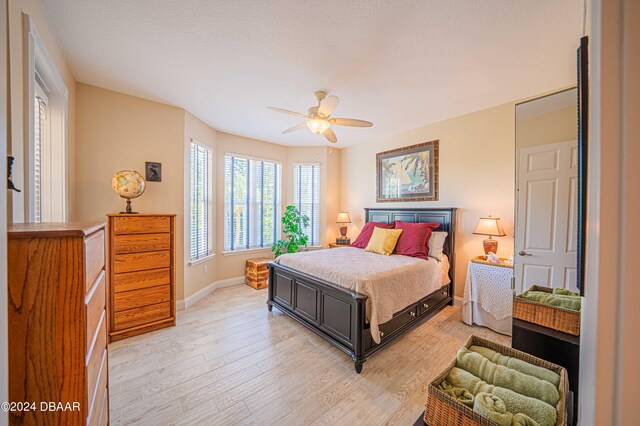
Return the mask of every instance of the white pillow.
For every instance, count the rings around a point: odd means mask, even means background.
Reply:
[[[446,238],[448,234],[447,232],[436,232],[434,231],[429,239],[428,245],[429,247],[429,251],[428,256],[440,261],[442,260],[443,254],[444,243]]]

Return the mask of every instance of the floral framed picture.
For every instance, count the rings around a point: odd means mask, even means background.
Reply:
[[[439,194],[438,190],[439,170],[439,140],[432,141],[388,151],[377,153],[376,158],[377,164],[376,168],[377,188],[377,202],[424,201],[433,201],[438,200]]]

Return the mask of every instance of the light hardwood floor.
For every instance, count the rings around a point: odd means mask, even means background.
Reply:
[[[137,424],[159,425],[180,424],[203,424],[356,425],[412,425],[424,409],[426,385],[454,358],[457,350],[472,333],[509,345],[510,338],[483,328],[462,324],[460,308],[447,307],[436,316],[368,359],[360,375],[356,374],[350,357],[275,309],[269,314],[266,306],[267,290],[256,290],[244,285],[217,290],[187,310],[178,312],[177,326],[113,343],[109,347],[110,413],[112,425]]]

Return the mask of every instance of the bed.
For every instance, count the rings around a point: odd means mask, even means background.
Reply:
[[[360,373],[367,357],[436,314],[447,305],[452,304],[455,264],[454,246],[456,208],[432,209],[396,209],[373,208],[365,210],[365,221],[392,223],[396,220],[407,222],[436,222],[441,225],[435,230],[448,232],[443,251],[449,266],[445,270],[447,284],[434,286],[432,281],[429,293],[409,302],[404,307],[384,306],[384,300],[375,302],[382,312],[373,313],[372,302],[367,295],[349,287],[348,283],[337,281],[347,279],[347,275],[323,273],[319,268],[316,274],[301,271],[304,262],[287,262],[296,266],[289,266],[273,262],[269,263],[269,286],[267,303],[269,311],[275,307],[352,357],[356,373]],[[350,257],[348,250],[361,250],[361,249],[340,248],[332,249],[333,253],[323,253],[320,259],[343,254]],[[409,258],[401,264],[409,272],[416,274],[415,261],[428,262],[420,259]],[[429,274],[444,265],[439,264],[433,267],[420,269]],[[393,314],[389,318],[389,309],[393,309]],[[391,260],[379,258],[381,262]],[[377,316],[384,321],[378,323]]]

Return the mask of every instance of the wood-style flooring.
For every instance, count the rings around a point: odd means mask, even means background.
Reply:
[[[309,425],[412,425],[424,409],[426,386],[455,356],[457,350],[472,333],[509,345],[510,338],[480,327],[471,327],[462,323],[460,308],[447,307],[433,318],[373,355],[365,364],[361,375],[355,373],[351,358],[276,309],[269,313],[266,306],[267,290],[256,290],[244,285],[218,289],[188,309],[178,312],[177,326],[113,343],[109,347],[110,420],[112,425],[144,424],[149,425],[197,424],[216,425],[248,424]]]

